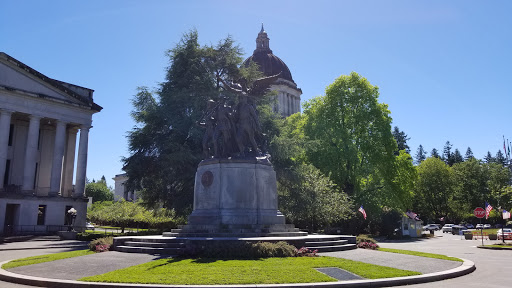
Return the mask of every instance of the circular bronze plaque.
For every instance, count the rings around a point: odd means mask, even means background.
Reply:
[[[203,173],[201,178],[201,182],[204,187],[208,187],[212,184],[213,180],[214,177],[212,172],[211,171],[207,171]]]

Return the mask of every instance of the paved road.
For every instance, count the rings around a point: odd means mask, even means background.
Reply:
[[[456,236],[438,231],[434,235],[441,236],[433,239],[405,242],[382,242],[378,244],[382,247],[409,250],[441,254],[467,259],[473,261],[477,269],[473,273],[457,278],[431,283],[412,285],[406,287],[414,288],[425,288],[429,287],[444,288],[453,288],[462,287],[467,288],[476,287],[474,288],[512,287],[512,251],[491,250],[475,248],[477,245],[481,245],[481,240],[465,240],[460,236]],[[484,244],[490,244],[498,241],[484,241]]]
[[[68,243],[64,241],[26,241],[28,242],[4,243],[0,244],[0,250],[5,249],[2,251],[0,251],[0,261],[4,261],[9,260],[27,257],[61,252],[70,251],[75,249],[71,248],[63,248],[41,249],[33,249],[38,248],[52,247],[59,244]],[[29,288],[34,286],[30,286],[0,281],[0,288]],[[29,248],[31,249],[15,250],[4,250],[6,249],[10,249],[13,248]]]

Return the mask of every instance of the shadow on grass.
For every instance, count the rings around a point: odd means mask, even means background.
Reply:
[[[157,259],[154,260],[158,260],[162,259],[167,258],[167,261],[159,265],[151,267],[150,270],[153,269],[164,266],[181,262],[182,261],[188,260],[192,260],[191,263],[200,264],[204,264],[213,263],[221,261],[229,261],[233,260],[244,261],[244,260],[249,261],[262,261],[265,259],[261,258],[193,258],[177,257],[169,258],[165,257],[161,257]]]

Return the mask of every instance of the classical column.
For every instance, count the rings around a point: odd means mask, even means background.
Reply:
[[[76,174],[74,197],[85,197],[85,185],[86,177],[87,161],[88,139],[89,130],[91,126],[82,125],[80,128],[80,136],[79,145]]]
[[[8,145],[10,126],[12,111],[4,110],[0,110],[0,189],[2,189],[4,184],[4,178],[6,166],[7,159]]]
[[[56,125],[56,129],[54,145],[53,158],[51,172],[50,185],[50,189],[49,196],[57,196],[61,189],[61,181],[63,161],[64,153],[65,149],[66,123],[61,121],[57,120]]]
[[[71,197],[72,195],[74,168],[76,142],[78,127],[71,127],[67,129],[67,146],[64,159],[63,171],[62,175],[61,194],[64,197]]]
[[[39,132],[41,116],[29,115],[30,120],[25,151],[24,172],[23,176],[23,180],[22,191],[32,191],[35,189],[34,185],[34,181],[36,176],[36,161],[38,146]]]

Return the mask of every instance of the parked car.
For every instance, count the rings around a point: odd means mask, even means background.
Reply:
[[[432,230],[437,231],[439,230],[439,226],[435,224],[430,224],[423,226],[423,230],[426,231],[430,231]]]
[[[95,230],[95,227],[92,223],[88,222],[86,224],[86,230]]]
[[[483,229],[490,229],[492,226],[489,224],[484,224]]]
[[[468,223],[464,226],[466,226],[466,228],[470,229],[474,229],[475,228],[474,225],[473,225],[469,223]]]
[[[450,233],[452,230],[452,226],[453,228],[454,224],[445,224],[442,228],[442,232],[445,233]]]
[[[461,230],[462,231],[468,230],[465,226],[459,225],[453,225],[451,228],[451,233],[454,235],[459,235]]]
[[[476,229],[483,229],[484,228],[483,224],[477,224],[476,227]]]
[[[504,235],[505,240],[512,240],[512,229],[510,228],[505,228],[498,230],[497,234],[498,240],[502,240]]]

